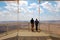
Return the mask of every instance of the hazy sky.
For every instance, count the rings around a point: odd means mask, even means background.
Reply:
[[[26,0],[26,1],[23,0],[23,1],[19,1],[19,14],[17,10],[18,10],[18,5],[16,1],[8,1],[8,2],[7,1],[0,1],[0,21],[16,21],[18,19],[18,20],[23,20],[23,21],[26,20],[27,21],[27,20],[30,20],[33,17],[34,19],[35,20],[37,18],[37,19],[40,19],[42,22],[43,20],[60,20],[60,1],[40,1],[40,4],[38,0]],[[40,11],[39,11],[39,8],[40,8]],[[19,17],[17,18],[17,17]],[[40,13],[39,13],[40,12]]]

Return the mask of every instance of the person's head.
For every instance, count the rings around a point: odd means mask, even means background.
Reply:
[[[36,20],[37,20],[37,19],[36,18]]]
[[[32,19],[33,21],[33,18]]]

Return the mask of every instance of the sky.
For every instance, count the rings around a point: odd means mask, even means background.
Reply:
[[[24,1],[19,1],[19,6],[16,1],[0,1],[0,21],[18,21],[16,20],[21,21],[28,21],[32,18],[34,18],[34,21],[37,17],[37,19],[42,21],[49,20],[60,20],[60,1],[40,1],[40,4],[38,0],[22,0]],[[19,10],[19,14],[18,12]],[[18,8],[19,8],[19,9],[18,10]]]

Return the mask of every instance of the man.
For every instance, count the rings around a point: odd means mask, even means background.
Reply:
[[[38,31],[38,25],[39,21],[36,19],[35,21],[36,31]]]
[[[34,31],[34,21],[33,17],[30,21],[31,25],[31,30]]]

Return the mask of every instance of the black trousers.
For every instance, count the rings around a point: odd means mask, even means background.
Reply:
[[[38,31],[38,25],[36,25],[36,31]]]

